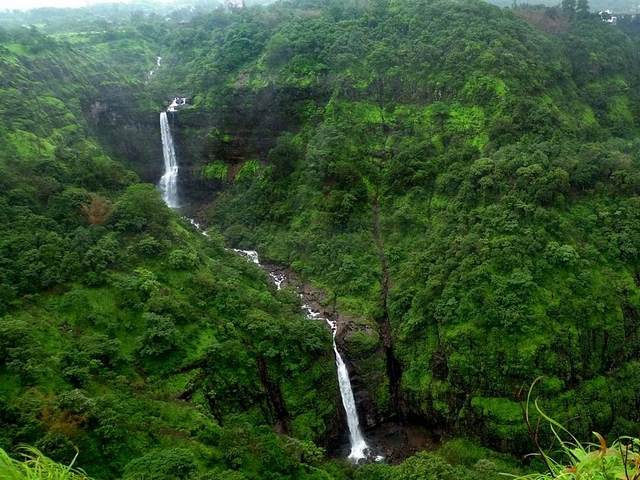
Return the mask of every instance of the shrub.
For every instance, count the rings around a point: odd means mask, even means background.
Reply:
[[[609,447],[605,439],[600,434],[593,432],[599,443],[582,443],[578,440],[564,427],[545,413],[540,407],[537,399],[532,402],[539,416],[546,421],[558,444],[562,459],[554,458],[542,449],[538,441],[538,426],[535,431],[530,421],[529,413],[531,402],[531,391],[539,379],[534,382],[529,391],[525,411],[525,418],[530,429],[539,454],[547,468],[547,472],[527,475],[515,478],[519,480],[635,480],[640,479],[640,438],[622,437],[617,440]]]
[[[189,270],[195,268],[198,264],[198,258],[196,253],[192,251],[187,251],[180,249],[176,249],[170,253],[168,261],[172,269],[179,270]]]
[[[155,451],[149,453],[128,463],[124,471],[123,480],[175,480],[192,478],[196,470],[196,463],[192,452],[183,448],[174,448],[170,449]]]
[[[146,327],[145,331],[139,340],[140,345],[138,351],[139,355],[143,357],[158,357],[170,351],[179,343],[178,338],[179,333],[172,319],[167,316],[160,315],[150,312],[142,314],[146,322]]]
[[[148,235],[144,235],[137,243],[134,247],[134,250],[136,253],[145,257],[150,257],[159,254],[162,250],[162,246],[160,242],[152,236]]]
[[[45,452],[53,461],[65,463],[70,461],[73,461],[77,453],[76,448],[66,435],[61,432],[54,432],[50,431],[41,438],[35,443],[35,447],[40,451]]]
[[[153,185],[138,184],[129,187],[116,204],[114,213],[112,219],[118,229],[127,231],[140,232],[147,230],[160,230],[167,226],[170,218],[170,212],[162,200],[159,193]]]
[[[90,202],[82,205],[81,210],[90,225],[102,225],[108,220],[112,213],[113,209],[109,201],[101,196],[93,194],[91,198]]]
[[[209,180],[226,181],[228,174],[228,166],[221,162],[217,161],[202,167],[202,177]]]

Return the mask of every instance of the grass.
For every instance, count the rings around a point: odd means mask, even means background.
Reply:
[[[81,470],[73,468],[74,459],[69,466],[65,466],[50,459],[33,447],[23,447],[21,453],[23,460],[16,460],[11,458],[4,450],[0,449],[0,478],[4,480],[90,480]]]
[[[567,462],[558,461],[545,454],[544,456],[549,472],[539,473],[516,477],[517,480],[640,480],[640,456],[637,452],[640,448],[640,439],[629,437],[622,437],[609,446],[601,435],[593,432],[600,442],[583,444],[577,441],[562,441],[560,450]]]
[[[640,439],[631,437],[621,437],[608,446],[606,440],[600,434],[593,432],[599,443],[582,443],[578,440],[564,427],[545,413],[540,407],[537,398],[533,403],[540,419],[547,422],[552,433],[559,446],[557,451],[559,459],[553,457],[542,449],[538,441],[538,425],[534,430],[530,422],[529,409],[531,397],[531,391],[539,379],[537,379],[530,388],[525,409],[525,417],[540,456],[547,468],[547,472],[520,476],[511,476],[517,480],[640,480]]]

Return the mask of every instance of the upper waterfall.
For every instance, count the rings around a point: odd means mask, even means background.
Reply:
[[[186,97],[175,97],[166,110],[160,113],[160,120],[161,134],[164,162],[164,172],[160,180],[159,185],[165,203],[171,208],[177,208],[181,205],[179,203],[178,184],[178,166],[173,139],[169,122],[168,112],[176,112],[179,107],[186,105]],[[160,60],[158,56],[158,65]]]
[[[166,204],[171,208],[175,208],[179,207],[178,186],[177,182],[178,178],[178,167],[173,140],[168,119],[167,112],[163,110],[160,114],[161,137],[164,161],[164,172],[159,183],[163,198]]]

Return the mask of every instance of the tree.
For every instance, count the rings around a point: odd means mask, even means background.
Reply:
[[[93,194],[91,198],[90,202],[82,205],[81,209],[89,224],[94,225],[103,225],[108,219],[112,212],[112,208],[108,200],[98,195]]]
[[[563,14],[571,18],[575,17],[576,7],[576,0],[562,0],[561,6],[562,8]]]
[[[170,478],[177,480],[181,479],[192,478],[197,468],[193,452],[184,448],[171,448],[169,449],[159,450],[153,451],[128,463],[125,468],[123,478],[131,480],[135,479],[140,480],[158,480]]]
[[[153,230],[159,228],[166,227],[170,217],[170,213],[168,209],[164,204],[157,189],[152,185],[138,184],[128,188],[118,201],[112,218],[116,226],[120,229],[128,231],[139,232],[148,229]]]
[[[577,10],[576,8],[577,17],[582,19],[587,18],[590,16],[590,8],[588,0],[577,0]]]
[[[179,333],[172,319],[167,316],[159,315],[147,311],[143,316],[146,322],[146,327],[144,333],[139,339],[139,347],[138,351],[141,357],[158,357],[171,351],[179,342]]]

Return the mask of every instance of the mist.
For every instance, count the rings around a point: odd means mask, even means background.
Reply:
[[[19,5],[12,5],[0,6],[0,11],[15,10],[20,10],[24,11],[39,8],[47,8],[51,7],[56,8],[79,8],[102,4],[127,3],[150,3],[152,2],[142,2],[134,0],[22,0]],[[159,3],[163,4],[172,3],[171,0],[155,0],[153,3]]]

